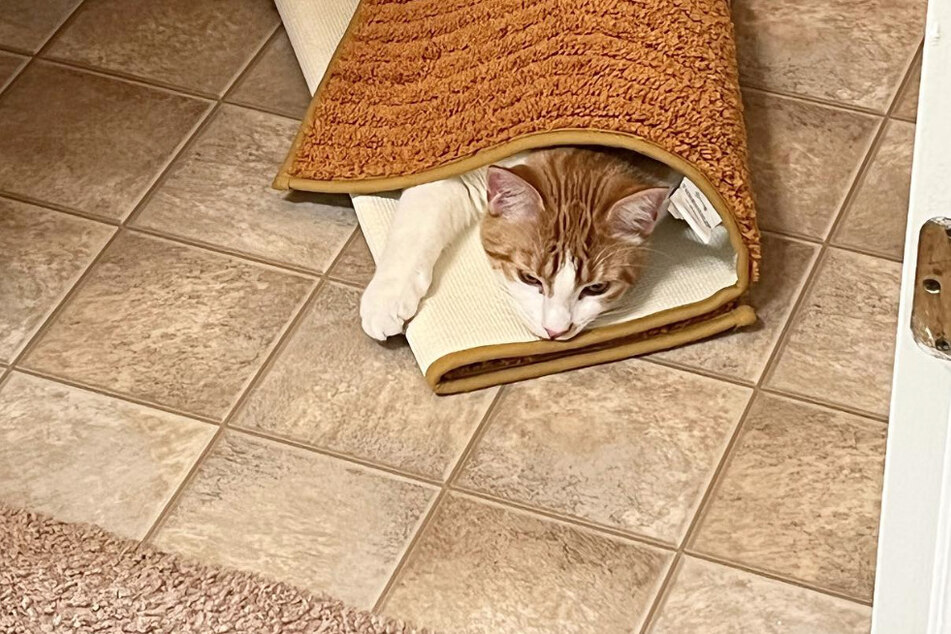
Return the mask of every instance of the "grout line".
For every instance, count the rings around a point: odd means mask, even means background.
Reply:
[[[194,92],[187,89],[169,85],[156,80],[147,79],[117,70],[111,70],[82,63],[54,57],[37,54],[34,58],[38,64],[56,67],[65,70],[70,70],[83,74],[91,75],[179,97],[207,103],[214,103],[219,99],[215,96],[209,93]]]
[[[28,58],[33,56],[35,54],[31,51],[26,49],[22,49],[12,45],[0,43],[0,52],[9,54],[13,55],[17,55]]]
[[[800,580],[758,568],[735,562],[691,549],[686,549],[684,555],[733,569],[777,581],[836,598],[871,607],[872,603],[871,599],[865,599],[846,593],[828,589]]]
[[[773,229],[765,229],[760,231],[762,235],[770,235],[777,238],[813,246],[820,246],[824,243],[822,239],[793,232],[789,232]],[[839,250],[845,251],[900,263],[902,262],[902,256],[895,255],[845,244],[834,243],[829,245]]]
[[[278,269],[283,272],[315,278],[320,277],[324,274],[319,270],[279,261],[223,246],[169,233],[165,231],[141,226],[124,227],[127,232],[141,234],[192,247],[222,255]]]
[[[226,87],[221,96],[215,101],[210,109],[196,127],[171,156],[169,161],[164,167],[152,184],[123,221],[123,226],[142,231],[141,227],[134,226],[137,219],[148,205],[155,194],[170,177],[175,165],[179,163],[198,142],[206,130],[216,118],[222,106],[223,100],[228,97],[249,70],[262,55],[273,37],[280,27],[280,22],[252,56],[244,68],[240,70]],[[181,238],[175,237],[175,241],[182,241]],[[199,245],[206,249],[208,245]]]
[[[290,115],[288,113],[273,109],[266,106],[258,105],[247,102],[236,100],[232,97],[226,100],[222,99],[223,104],[253,111],[263,114],[275,116],[292,122],[298,125],[302,123],[302,117]]]
[[[697,366],[692,366],[658,356],[655,356],[659,353],[653,353],[650,355],[637,358],[650,363],[670,369],[684,372],[698,376],[723,382],[748,389],[754,387],[755,383],[750,381],[733,376],[722,374]]]
[[[38,56],[52,46],[53,40],[71,24],[79,13],[82,8],[85,4],[85,0],[80,0],[73,9],[52,31],[46,39],[36,51],[29,53],[34,56]]]
[[[758,383],[751,393],[744,409],[738,418],[737,422],[712,474],[709,479],[691,520],[678,545],[673,559],[642,622],[640,632],[644,634],[650,629],[672,583],[675,573],[679,569],[685,548],[700,525],[705,509],[714,495],[722,473],[730,459],[748,415],[757,397]]]
[[[498,505],[506,509],[519,511],[537,518],[549,519],[576,528],[618,538],[646,546],[672,552],[677,548],[676,544],[621,528],[589,520],[584,518],[534,506],[514,500],[503,498],[488,492],[467,487],[454,485],[449,490],[473,498]]]
[[[229,424],[228,429],[247,435],[318,454],[364,467],[377,472],[381,472],[413,482],[429,485],[438,488],[442,486],[443,482],[437,478],[402,469],[328,448],[305,442],[263,430],[234,424]]]
[[[73,284],[63,295],[59,301],[47,315],[45,319],[36,329],[33,334],[21,348],[19,353],[10,361],[10,368],[21,369],[17,366],[29,353],[35,346],[51,325],[91,275],[95,267],[103,258],[107,250],[117,241],[120,231],[115,231],[89,262]]]
[[[336,284],[346,286],[355,290],[362,291],[366,289],[366,284],[362,284],[351,280],[348,280],[330,275],[326,275],[327,280]]]
[[[178,416],[217,426],[221,422],[213,417],[180,409],[152,401],[87,383],[45,371],[19,366],[10,370],[79,389],[129,403],[161,411]]]
[[[40,54],[46,51],[50,46],[55,37],[62,31],[72,22],[84,3],[84,0],[80,0],[70,13],[55,27],[46,39],[35,52],[1,47],[0,48],[9,52],[13,52],[28,57],[27,61],[6,84],[0,92],[0,94],[6,92],[23,77],[26,72],[34,63],[39,58]]]
[[[66,214],[86,220],[94,221],[103,224],[118,228],[122,221],[72,208],[53,202],[41,200],[30,196],[4,190],[0,190],[0,198],[3,198],[23,203]]]
[[[417,529],[392,571],[378,598],[374,604],[371,611],[378,614],[382,611],[401,573],[408,563],[427,528],[433,521],[444,498],[448,496],[449,491],[463,464],[482,435],[484,429],[501,401],[506,390],[506,386],[501,386],[496,394],[450,472],[446,480],[442,485],[430,508],[419,524]]]
[[[25,61],[21,60],[21,62],[15,69],[11,75],[0,83],[0,96],[5,91],[8,86],[12,85],[14,81],[27,66],[29,64],[30,58],[26,56]]]
[[[821,106],[841,111],[875,117],[882,117],[885,113],[872,108],[836,102],[835,101],[809,95],[773,89],[769,89],[749,84],[741,83],[741,92],[754,92],[814,105]]]
[[[822,399],[781,389],[766,387],[761,387],[760,392],[767,395],[776,396],[806,404],[812,405],[846,414],[863,418],[878,423],[888,425],[888,416]]]
[[[140,547],[149,543],[165,522],[192,481],[206,458],[229,427],[230,422],[252,392],[264,377],[273,360],[296,330],[297,325],[301,322],[308,308],[325,285],[321,279],[313,287],[299,309],[287,323],[264,361],[252,376],[219,425],[215,434],[195,461],[149,529],[139,543]]]
[[[135,549],[141,549],[149,545],[154,536],[163,525],[183,494],[185,489],[189,485],[202,464],[225,431],[224,425],[219,425],[213,436],[207,443],[173,493],[168,498],[166,503],[145,534],[138,543]]]
[[[217,431],[193,465],[139,543],[139,547],[148,544],[162,527],[198,471],[206,458],[257,386],[262,382],[277,359],[298,330],[308,311],[327,282],[324,278],[319,278],[294,315],[290,319],[260,366],[245,386],[222,421]],[[329,266],[333,266],[342,255],[343,249],[335,257]]]
[[[765,388],[792,332],[792,327],[799,317],[802,308],[810,294],[825,263],[830,241],[856,194],[860,183],[879,148],[888,119],[896,106],[898,96],[905,81],[903,80],[891,101],[884,118],[879,121],[876,132],[853,179],[849,190],[840,205],[812,266],[801,287],[797,298],[790,311],[771,351],[763,370],[756,383],[746,407],[739,420],[702,497],[692,520],[678,548],[673,561],[651,605],[640,630],[641,634],[649,631],[666,596],[672,580],[688,546],[693,540],[718,489],[752,408],[762,393],[769,393]],[[905,72],[905,80],[912,69],[910,63]]]

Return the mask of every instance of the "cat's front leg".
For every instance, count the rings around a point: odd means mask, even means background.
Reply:
[[[477,217],[478,211],[465,184],[459,179],[454,178],[409,188],[402,193],[383,253],[374,276],[361,298],[360,312],[363,330],[372,338],[382,341],[403,331],[405,323],[415,315],[423,298],[431,285],[433,270],[441,252]]]

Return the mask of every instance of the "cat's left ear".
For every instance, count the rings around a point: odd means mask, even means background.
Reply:
[[[615,234],[619,237],[630,240],[642,241],[650,235],[656,224],[660,208],[668,193],[668,188],[658,187],[644,190],[625,197],[616,202],[612,207],[609,214],[610,221]]]

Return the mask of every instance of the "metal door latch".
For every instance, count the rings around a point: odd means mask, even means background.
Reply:
[[[913,335],[917,343],[936,356],[951,360],[951,218],[932,218],[923,225],[919,235],[919,242],[911,323]]]

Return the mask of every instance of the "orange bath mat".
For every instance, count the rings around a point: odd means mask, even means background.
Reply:
[[[669,164],[696,185],[722,218],[720,241],[705,251],[678,222],[662,231],[655,248],[668,250],[656,266],[647,291],[635,292],[625,316],[593,327],[567,342],[535,340],[495,314],[470,315],[486,304],[505,311],[487,300],[465,305],[462,294],[494,294],[471,235],[445,256],[437,268],[437,281],[406,333],[428,382],[440,393],[457,392],[654,351],[703,338],[756,320],[744,297],[759,268],[759,240],[749,182],[746,141],[728,0],[541,0],[361,0],[342,34],[312,23],[338,20],[341,3],[331,0],[277,1],[288,32],[308,80],[317,87],[312,104],[274,185],[279,188],[358,194],[387,192],[469,171],[525,150],[556,145],[600,145],[630,149]],[[381,251],[394,199],[391,195],[354,197],[359,219],[374,257]]]

